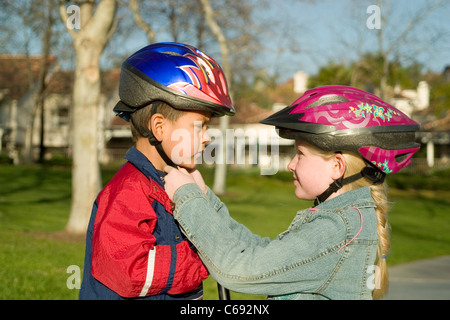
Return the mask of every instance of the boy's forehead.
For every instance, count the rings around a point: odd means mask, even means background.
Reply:
[[[187,111],[183,116],[179,118],[180,121],[185,122],[192,122],[192,123],[197,121],[205,122],[209,122],[211,119],[212,113],[208,111]]]

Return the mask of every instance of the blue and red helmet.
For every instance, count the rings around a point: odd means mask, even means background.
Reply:
[[[120,100],[114,108],[114,112],[128,121],[131,113],[156,101],[162,101],[176,109],[198,111],[210,111],[213,116],[233,115],[235,111],[229,95],[227,83],[221,67],[210,57],[194,47],[186,44],[166,42],[149,45],[139,50],[126,59],[122,64],[119,89]]]

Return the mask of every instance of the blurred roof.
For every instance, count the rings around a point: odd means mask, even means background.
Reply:
[[[5,91],[7,97],[11,99],[18,99],[24,95],[32,84],[37,80],[41,63],[42,56],[11,55],[12,54],[0,54],[0,90]],[[55,56],[49,56],[47,61],[48,65],[52,65],[57,62]]]
[[[42,56],[35,56],[0,54],[0,90],[4,92],[7,97],[11,99],[20,99],[38,79],[40,66],[42,62]],[[47,93],[71,94],[73,89],[74,75],[74,70],[59,70],[56,57],[50,55],[47,62],[49,67],[54,68],[51,73],[51,76],[47,85]],[[120,76],[120,69],[114,69],[101,72],[102,82],[102,93],[109,94],[117,90]]]

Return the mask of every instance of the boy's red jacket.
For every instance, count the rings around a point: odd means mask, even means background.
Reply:
[[[93,298],[92,293],[97,298],[103,299],[100,287],[92,282],[98,282],[121,297],[130,298],[163,295],[165,299],[195,291],[209,274],[197,254],[181,232],[172,216],[171,202],[163,188],[161,179],[155,176],[156,170],[142,154],[134,148],[127,155],[128,159],[135,161],[126,163],[106,186],[98,196],[93,211],[94,220],[92,234],[92,242],[89,243],[89,229],[87,240],[86,259],[88,259],[88,246],[91,246],[91,270],[86,270],[94,279],[83,281],[80,298]],[[105,295],[109,297],[110,292]]]

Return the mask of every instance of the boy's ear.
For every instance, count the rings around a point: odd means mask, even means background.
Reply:
[[[155,113],[151,118],[148,126],[149,128],[152,132],[154,136],[158,141],[162,141],[163,137],[163,130],[166,119],[163,115],[159,113]]]
[[[333,176],[332,178],[336,180],[337,179],[341,178],[344,174],[345,173],[346,165],[345,157],[340,153],[336,153],[334,157],[333,166]]]

